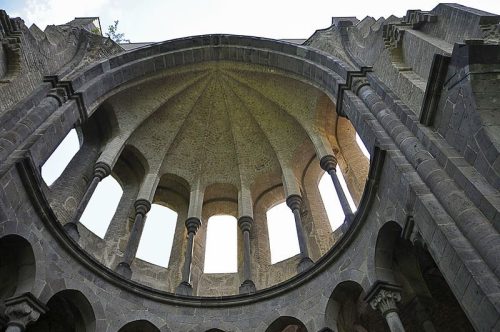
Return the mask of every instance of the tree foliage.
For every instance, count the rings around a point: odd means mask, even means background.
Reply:
[[[126,42],[130,43],[130,41],[129,39],[125,39],[125,34],[123,33],[118,32],[118,28],[119,20],[115,20],[114,23],[114,25],[110,25],[108,26],[108,30],[106,33],[107,36],[117,43]]]

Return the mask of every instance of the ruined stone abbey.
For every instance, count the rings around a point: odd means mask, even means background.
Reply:
[[[0,10],[0,330],[10,332],[145,332],[162,331],[305,332],[500,331],[500,16],[455,4],[439,4],[432,11],[409,10],[404,17],[373,18],[333,17],[331,26],[318,30],[306,40],[279,40],[237,35],[203,35],[141,45],[118,44],[102,35],[95,18],[78,18],[64,25],[48,26],[44,31]],[[222,214],[234,218],[237,248],[235,272],[209,273],[205,272],[209,218]],[[169,208],[177,214],[168,266],[160,266],[137,256],[155,205]],[[271,262],[269,211],[280,203],[288,207],[298,246],[297,254],[278,262]],[[100,236],[82,219],[97,191],[110,179],[123,191],[109,219],[99,209],[94,220],[105,229]],[[44,165],[72,131],[80,146],[52,183],[44,177]],[[330,226],[325,201],[338,201],[342,217],[338,228]],[[336,195],[323,198],[317,184],[325,174]],[[370,154],[365,158],[358,137]]]

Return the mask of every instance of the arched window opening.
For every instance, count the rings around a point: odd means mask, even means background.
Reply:
[[[119,183],[111,176],[108,176],[99,183],[88,204],[80,219],[80,223],[92,232],[101,238],[104,238],[106,232],[118,206],[120,200],[123,194],[123,191]]]
[[[153,264],[167,268],[168,267],[174,236],[178,214],[174,211],[164,206],[157,204],[152,204],[151,210],[148,212],[139,244],[136,256],[138,258]]]
[[[216,215],[218,216],[213,216],[208,219],[206,240],[205,253],[204,273],[232,273],[237,272],[237,221],[235,217],[228,215]]]
[[[48,186],[52,185],[60,176],[75,155],[80,149],[80,143],[77,131],[73,127],[70,131],[57,147],[55,150],[41,167],[41,174],[43,179]]]
[[[96,319],[92,305],[85,296],[84,294],[77,290],[68,289],[59,292],[50,298],[47,304],[48,311],[39,318],[36,322],[28,325],[25,331],[28,332],[51,331],[49,332],[61,331],[92,332],[96,330]]]
[[[356,132],[356,142],[363,154],[364,155],[369,159],[370,159],[370,155],[366,147],[358,134]]]
[[[329,174],[325,172],[321,178],[318,186],[325,210],[326,210],[329,222],[333,232],[344,223],[345,216],[335,189],[331,178]],[[336,171],[337,175],[342,188],[346,196],[350,206],[353,212],[355,212],[357,208],[356,207],[340,169],[337,164]]]
[[[267,223],[269,238],[271,257],[271,263],[274,264],[296,255],[300,253],[300,251],[294,217],[290,209],[284,202],[273,207],[267,211]]]

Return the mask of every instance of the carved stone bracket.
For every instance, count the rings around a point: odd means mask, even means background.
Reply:
[[[98,178],[101,180],[106,177],[111,173],[111,168],[108,164],[101,162],[97,162],[94,168],[94,176]]]
[[[23,332],[27,325],[35,321],[39,318],[41,314],[44,314],[47,310],[44,304],[39,301],[35,296],[30,293],[24,293],[24,294],[14,297],[5,300],[5,307],[6,305],[5,315],[8,317],[7,330],[9,330],[9,327],[17,327],[18,331],[19,330]]]
[[[201,220],[195,217],[190,217],[185,221],[185,225],[188,232],[189,233],[191,233],[196,234],[196,233],[201,225]]]
[[[294,194],[287,197],[286,202],[287,206],[293,211],[294,210],[299,210],[302,204],[302,198],[298,195],[297,195]]]
[[[136,213],[137,214],[139,214],[143,216],[151,209],[151,203],[147,200],[143,199],[139,199],[135,201],[134,205]]]
[[[249,216],[243,216],[238,219],[238,225],[242,232],[248,231],[249,233],[251,230],[253,222],[253,218]]]
[[[377,309],[384,315],[392,311],[397,311],[397,307],[396,303],[401,301],[401,296],[399,292],[381,289],[375,297],[370,301],[370,305],[373,309]]]
[[[378,281],[371,289],[365,298],[372,308],[379,311],[382,315],[386,316],[388,313],[397,311],[397,302],[401,302],[401,289],[399,286],[391,284],[385,282]]]

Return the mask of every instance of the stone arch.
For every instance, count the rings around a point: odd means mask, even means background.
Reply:
[[[394,221],[389,221],[382,226],[379,231],[378,234],[375,247],[375,254],[374,261],[375,275],[378,280],[388,282],[392,284],[396,283],[393,267],[394,251],[397,241],[400,236],[402,229],[400,225]]]
[[[54,332],[63,331],[86,332],[96,332],[96,319],[93,308],[86,296],[78,290],[72,289],[66,289],[56,293],[51,297],[47,303],[48,311],[44,314],[34,323],[28,326],[25,332]]]
[[[155,325],[150,322],[146,320],[138,320],[127,323],[118,330],[118,332],[160,332],[160,328],[159,330]]]
[[[113,171],[122,182],[129,177],[121,176],[121,168],[126,167],[134,174],[139,183],[149,171],[149,166],[147,160],[139,149],[132,145],[126,144],[123,149]]]
[[[298,319],[294,317],[290,316],[281,316],[273,321],[265,331],[266,332],[308,332],[306,326]]]
[[[119,129],[118,120],[117,120],[115,111],[112,105],[106,101],[101,104],[98,107],[91,115],[89,119],[88,123],[95,123],[95,128],[101,139],[107,141],[114,137],[118,135]]]
[[[166,173],[161,176],[157,186],[153,201],[159,201],[168,207],[171,208],[179,213],[180,211],[185,209],[187,214],[190,195],[190,186],[188,182],[183,178],[177,175],[169,173]]]
[[[366,303],[363,302],[364,290],[360,284],[354,281],[348,280],[338,284],[333,291],[328,301],[325,312],[325,328],[331,329],[340,332],[356,331],[357,332],[364,332],[367,330],[364,327],[365,323],[363,321],[362,314],[366,307]]]
[[[32,246],[25,238],[18,235],[6,235],[0,239],[0,268],[0,299],[4,299],[27,292],[31,292],[35,282],[36,270],[36,262]]]
[[[207,332],[223,332],[225,331],[215,328],[213,328],[206,331]]]

